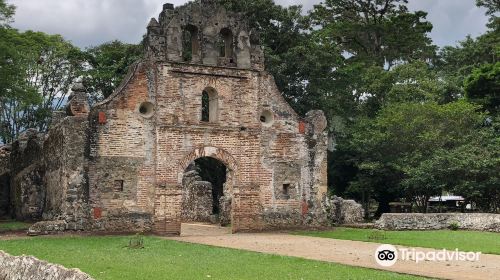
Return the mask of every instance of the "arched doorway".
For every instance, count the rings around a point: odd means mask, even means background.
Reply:
[[[231,208],[231,194],[227,182],[228,168],[223,162],[213,157],[206,156],[198,158],[190,163],[184,172],[182,180],[182,207],[181,214],[182,222],[196,222],[226,225],[230,224]]]

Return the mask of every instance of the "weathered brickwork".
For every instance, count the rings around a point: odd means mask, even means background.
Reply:
[[[264,71],[263,50],[258,44],[258,38],[241,15],[228,12],[208,0],[202,0],[174,9],[172,4],[166,4],[158,20],[152,19],[148,27],[145,58],[133,65],[124,81],[109,98],[89,108],[81,86],[75,87],[64,117],[58,113],[39,150],[42,158],[11,173],[13,182],[26,182],[26,177],[40,181],[30,185],[41,186],[41,201],[34,201],[31,212],[47,220],[64,221],[68,229],[86,229],[102,231],[152,231],[162,234],[179,234],[181,222],[208,218],[213,221],[209,201],[212,195],[213,210],[221,224],[231,224],[234,232],[285,228],[318,227],[328,224],[324,204],[326,196],[326,119],[321,111],[311,111],[305,117],[298,116],[281,95],[271,75]],[[222,190],[208,191],[208,184],[197,184],[196,196],[191,196],[183,179],[193,161],[207,157],[215,158],[227,168]],[[18,150],[14,144],[13,155]]]
[[[233,231],[259,230],[270,228],[317,226],[325,224],[326,216],[321,204],[326,194],[326,155],[325,118],[321,112],[313,112],[304,118],[299,117],[281,96],[271,76],[263,70],[263,54],[245,20],[216,6],[210,0],[175,8],[166,4],[158,20],[152,19],[148,28],[146,59],[136,65],[124,83],[111,97],[92,108],[90,116],[91,127],[90,131],[89,168],[91,215],[98,227],[105,227],[108,216],[116,216],[115,212],[151,214],[153,230],[163,233],[178,233],[183,217],[183,179],[187,166],[200,157],[212,157],[227,165],[227,179],[224,189],[226,203],[222,208],[229,209]],[[210,120],[202,120],[203,92],[211,93]],[[185,34],[191,37],[191,57],[187,60],[183,55]],[[216,43],[222,33],[224,52],[220,53]],[[118,191],[112,186],[117,181],[123,182],[123,189]]]

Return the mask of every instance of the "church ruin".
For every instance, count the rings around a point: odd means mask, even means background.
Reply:
[[[326,119],[321,111],[311,111],[304,117],[298,116],[281,95],[271,75],[264,70],[264,56],[258,37],[241,15],[229,12],[208,0],[203,0],[175,8],[172,4],[165,4],[158,20],[152,18],[147,28],[145,58],[133,65],[121,86],[106,100],[89,107],[85,90],[81,85],[75,86],[66,111],[55,114],[49,132],[42,135],[30,129],[8,149],[0,151],[1,170],[0,179],[0,211],[8,212],[19,220],[59,221],[67,230],[124,231],[142,231],[163,234],[179,234],[182,222],[209,222],[232,226],[232,232],[327,226],[327,215],[323,205],[327,190],[327,150]]]

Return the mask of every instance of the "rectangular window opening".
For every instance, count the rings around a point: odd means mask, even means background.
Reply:
[[[291,186],[290,184],[283,184],[283,188],[282,192],[283,196],[285,199],[289,199],[290,198],[290,194],[289,194]]]
[[[124,181],[122,180],[115,180],[114,183],[114,190],[117,192],[123,192],[124,188]]]

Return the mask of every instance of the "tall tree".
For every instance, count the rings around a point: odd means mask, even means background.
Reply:
[[[415,203],[422,212],[426,211],[429,197],[441,194],[446,185],[442,180],[436,180],[441,175],[433,169],[432,161],[436,156],[437,151],[456,149],[468,143],[468,137],[474,135],[485,119],[484,115],[478,112],[478,107],[463,101],[440,105],[433,103],[398,103],[385,106],[380,112],[375,119],[363,119],[354,130],[351,144],[359,156],[357,165],[360,171],[356,180],[352,182],[353,191],[363,190],[374,195],[380,204],[378,214],[388,211],[388,203],[393,199],[399,197],[406,197]],[[469,182],[473,182],[475,178],[468,178]]]
[[[128,44],[117,41],[113,41],[89,49],[85,51],[86,59],[89,67],[84,75],[84,83],[94,102],[109,97],[119,85],[127,73],[130,65],[143,56],[143,47],[139,44]]]
[[[465,80],[465,89],[467,98],[471,101],[481,105],[491,113],[496,114],[500,111],[500,61],[495,64],[486,64],[474,70],[472,74]]]
[[[12,21],[12,17],[14,16],[16,7],[14,5],[8,4],[4,1],[6,0],[0,0],[0,28],[8,26],[8,24]]]
[[[337,42],[352,60],[365,62],[383,67],[391,67],[398,63],[418,59],[426,59],[433,58],[436,49],[428,35],[432,28],[432,24],[425,20],[427,14],[422,11],[411,13],[406,6],[407,0],[328,0],[315,6],[312,15],[313,23],[319,27],[324,37]]]
[[[0,134],[4,142],[9,142],[16,138],[23,131],[28,128],[37,128],[40,132],[47,129],[52,111],[60,108],[64,103],[69,92],[69,87],[78,76],[83,66],[83,58],[79,49],[75,47],[58,35],[49,35],[39,32],[29,31],[22,33],[10,28],[1,30],[0,35],[4,40],[0,40],[0,49],[4,50],[1,64],[6,67],[1,67],[0,71],[4,74],[1,79],[0,89],[2,93],[2,98],[0,104],[2,112],[0,117],[2,125]]]

